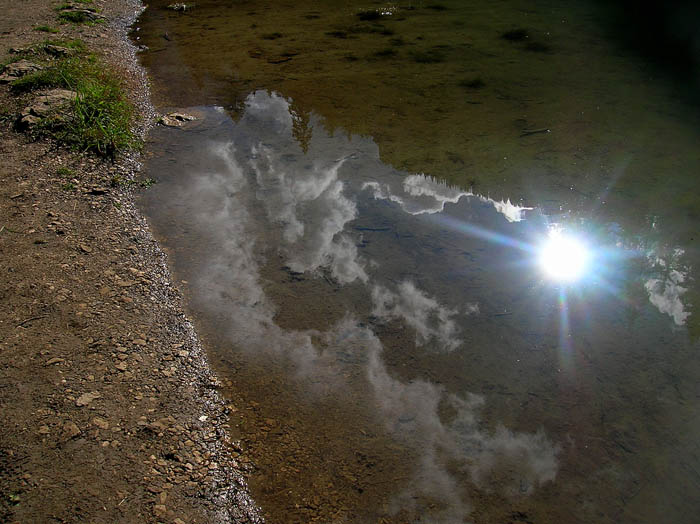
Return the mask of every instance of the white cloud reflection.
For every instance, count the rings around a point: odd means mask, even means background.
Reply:
[[[645,281],[644,287],[649,295],[649,300],[661,313],[669,315],[678,326],[684,325],[690,312],[686,311],[681,297],[687,292],[687,288],[681,285],[686,281],[687,269],[683,267],[680,259],[684,254],[683,249],[676,249],[669,255],[668,260],[661,258],[655,254],[651,254],[648,258],[652,264],[660,269],[661,274],[659,278],[651,278]]]
[[[427,496],[444,502],[448,509],[434,521],[453,522],[463,520],[469,509],[462,480],[453,471],[466,472],[476,486],[526,494],[542,483],[553,481],[557,471],[557,448],[541,433],[517,433],[496,424],[489,430],[479,416],[485,398],[465,392],[457,395],[424,379],[405,382],[393,377],[382,358],[383,344],[370,328],[362,326],[351,312],[328,331],[282,329],[275,321],[276,306],[266,293],[260,268],[265,262],[264,240],[279,235],[290,269],[303,272],[327,266],[339,282],[370,282],[351,237],[343,233],[346,224],[355,218],[357,210],[338,177],[342,155],[320,152],[310,164],[296,164],[266,141],[239,139],[236,143],[213,146],[208,167],[182,178],[171,188],[174,219],[187,224],[192,237],[203,246],[192,290],[197,307],[210,314],[235,346],[251,354],[265,354],[294,363],[300,377],[312,377],[325,388],[345,387],[348,366],[353,366],[367,383],[375,410],[380,414],[387,430],[397,439],[414,448],[421,457],[415,468],[415,476],[395,502],[408,505],[418,496]],[[469,303],[458,311],[441,306],[436,299],[407,281],[393,288],[376,283],[365,288],[368,300],[371,295],[374,315],[389,319],[400,319],[415,330],[417,345],[435,344],[448,351],[460,345],[457,316],[478,313],[478,306]],[[252,121],[268,120],[277,133],[292,133],[282,111],[286,107],[280,98],[255,96],[249,100],[248,110],[237,126],[252,125]],[[412,177],[404,193],[414,199],[434,200],[440,206],[458,195],[449,191],[438,197],[431,180]],[[450,406],[453,416],[440,415],[444,406]],[[272,114],[266,114],[267,101]]]
[[[422,214],[432,214],[442,212],[448,203],[456,203],[464,196],[477,198],[483,202],[493,205],[497,212],[503,215],[508,222],[518,222],[524,219],[524,212],[534,208],[519,206],[511,203],[510,199],[497,201],[454,186],[449,185],[432,177],[421,174],[414,174],[404,178],[399,186],[399,182],[381,184],[374,181],[363,183],[363,189],[371,189],[375,199],[389,200],[398,203],[407,213],[415,215]]]
[[[281,156],[268,147],[261,146],[253,150],[252,166],[256,174],[259,196],[272,220],[283,225],[283,248],[288,260],[289,267],[296,272],[313,271],[321,267],[329,267],[333,276],[341,283],[346,284],[358,279],[366,283],[368,277],[359,259],[356,246],[343,231],[347,223],[355,218],[357,213],[355,204],[343,194],[344,184],[338,178],[338,170],[343,165],[343,160],[327,163],[320,159],[309,165],[299,165],[283,161]]]
[[[373,315],[386,319],[403,319],[416,333],[416,346],[425,346],[433,341],[440,349],[451,351],[457,348],[461,342],[458,338],[459,329],[454,319],[459,314],[458,310],[453,310],[443,307],[433,298],[419,290],[413,283],[406,281],[398,285],[395,293],[387,288],[376,284],[372,289]],[[478,312],[478,304],[467,304],[464,311],[469,314]]]

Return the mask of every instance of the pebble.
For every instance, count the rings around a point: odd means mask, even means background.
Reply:
[[[76,399],[76,405],[79,407],[88,406],[93,400],[101,398],[101,394],[96,391],[92,391],[94,392],[85,393],[80,396]]]
[[[95,417],[92,421],[93,424],[101,429],[106,430],[110,428],[109,422],[99,417]]]
[[[75,437],[81,433],[81,432],[77,425],[73,421],[69,421],[64,424],[63,431],[63,436],[67,439],[71,439]]]

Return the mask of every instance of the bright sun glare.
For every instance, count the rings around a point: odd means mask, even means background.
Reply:
[[[565,235],[559,230],[550,230],[548,237],[540,248],[539,255],[539,264],[543,271],[550,279],[561,282],[574,282],[583,276],[586,270],[590,256],[586,246],[579,240],[574,237]]]

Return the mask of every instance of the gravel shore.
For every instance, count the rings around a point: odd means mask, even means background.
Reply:
[[[263,522],[248,493],[245,478],[251,466],[245,451],[227,435],[228,408],[194,330],[182,310],[182,298],[167,269],[165,257],[133,203],[139,175],[138,154],[119,155],[116,162],[66,150],[48,139],[34,141],[14,130],[13,122],[31,95],[14,96],[6,85],[0,86],[0,177],[0,272],[0,450],[0,522],[217,522]],[[39,43],[48,36],[34,28],[41,25],[55,26],[59,32],[50,38],[81,38],[124,78],[141,118],[139,133],[143,137],[156,116],[149,101],[148,82],[126,33],[142,7],[133,0],[96,0],[93,5],[106,17],[106,22],[89,26],[58,23],[54,2],[31,0],[19,2],[1,1],[0,53],[10,57],[10,49]]]

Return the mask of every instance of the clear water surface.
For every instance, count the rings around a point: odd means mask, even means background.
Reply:
[[[579,2],[461,2],[389,4],[372,3],[203,1],[183,14],[166,9],[167,2],[152,2],[135,31],[160,104],[198,117],[179,129],[155,129],[145,173],[159,182],[144,194],[143,205],[188,295],[188,304],[233,401],[232,434],[244,443],[241,461],[255,463],[250,485],[269,522],[692,522],[700,507],[700,371],[694,303],[696,291],[699,129],[696,113],[658,71],[610,38],[594,8]],[[574,240],[550,249],[545,246],[557,235]]]

